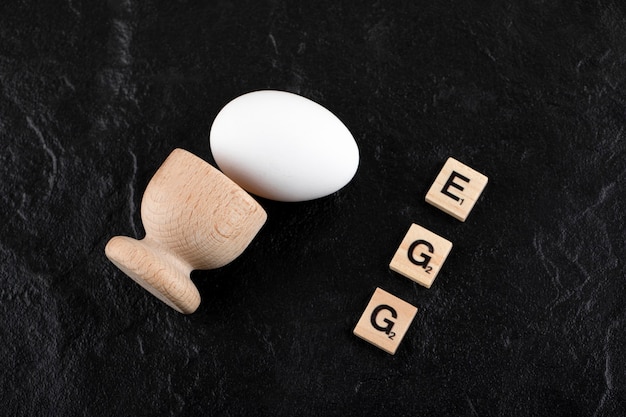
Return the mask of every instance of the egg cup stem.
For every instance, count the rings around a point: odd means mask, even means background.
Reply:
[[[149,292],[169,306],[182,313],[188,314],[194,312],[200,304],[200,294],[190,278],[191,266],[164,246],[147,237],[141,240],[136,240],[132,238],[121,236],[116,236],[110,240],[105,249],[106,256],[122,271]]]

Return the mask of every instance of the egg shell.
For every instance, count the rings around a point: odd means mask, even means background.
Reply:
[[[292,93],[270,90],[263,90],[244,94],[229,102],[216,116],[210,131],[210,146],[215,161],[224,174],[250,193],[273,200],[291,202],[311,200],[332,194],[346,185],[356,173],[359,162],[359,152],[355,140],[345,125],[330,111],[313,101]]]

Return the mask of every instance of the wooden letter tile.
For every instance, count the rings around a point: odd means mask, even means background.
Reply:
[[[417,312],[417,308],[410,304],[377,287],[363,314],[357,324],[353,332],[357,336],[368,342],[393,355],[396,351]]]
[[[436,178],[426,196],[426,202],[436,207],[461,221],[465,221],[483,190],[487,184],[488,178],[482,174],[452,158],[448,158],[442,169]]]
[[[438,235],[416,224],[412,224],[396,252],[389,266],[394,271],[428,288],[430,288],[449,253],[452,247],[452,243]]]

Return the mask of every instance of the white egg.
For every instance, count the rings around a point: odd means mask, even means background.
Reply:
[[[359,152],[355,140],[345,125],[332,113],[322,106],[304,97],[283,91],[264,90],[245,94],[228,103],[216,116],[210,131],[210,145],[213,156],[221,171],[250,193],[273,200],[284,201],[304,201],[326,196],[344,187],[355,175],[359,162]]]

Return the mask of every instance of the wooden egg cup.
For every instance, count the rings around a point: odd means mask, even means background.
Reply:
[[[141,240],[120,236],[113,237],[106,246],[105,251],[107,257],[122,271],[163,302],[180,312],[188,314],[194,312],[200,304],[200,295],[189,274],[196,269],[214,269],[225,265],[237,258],[251,242],[267,219],[266,212],[249,194],[211,165],[187,151],[176,149],[168,157],[152,178],[145,191],[141,206],[141,217],[147,235]]]

